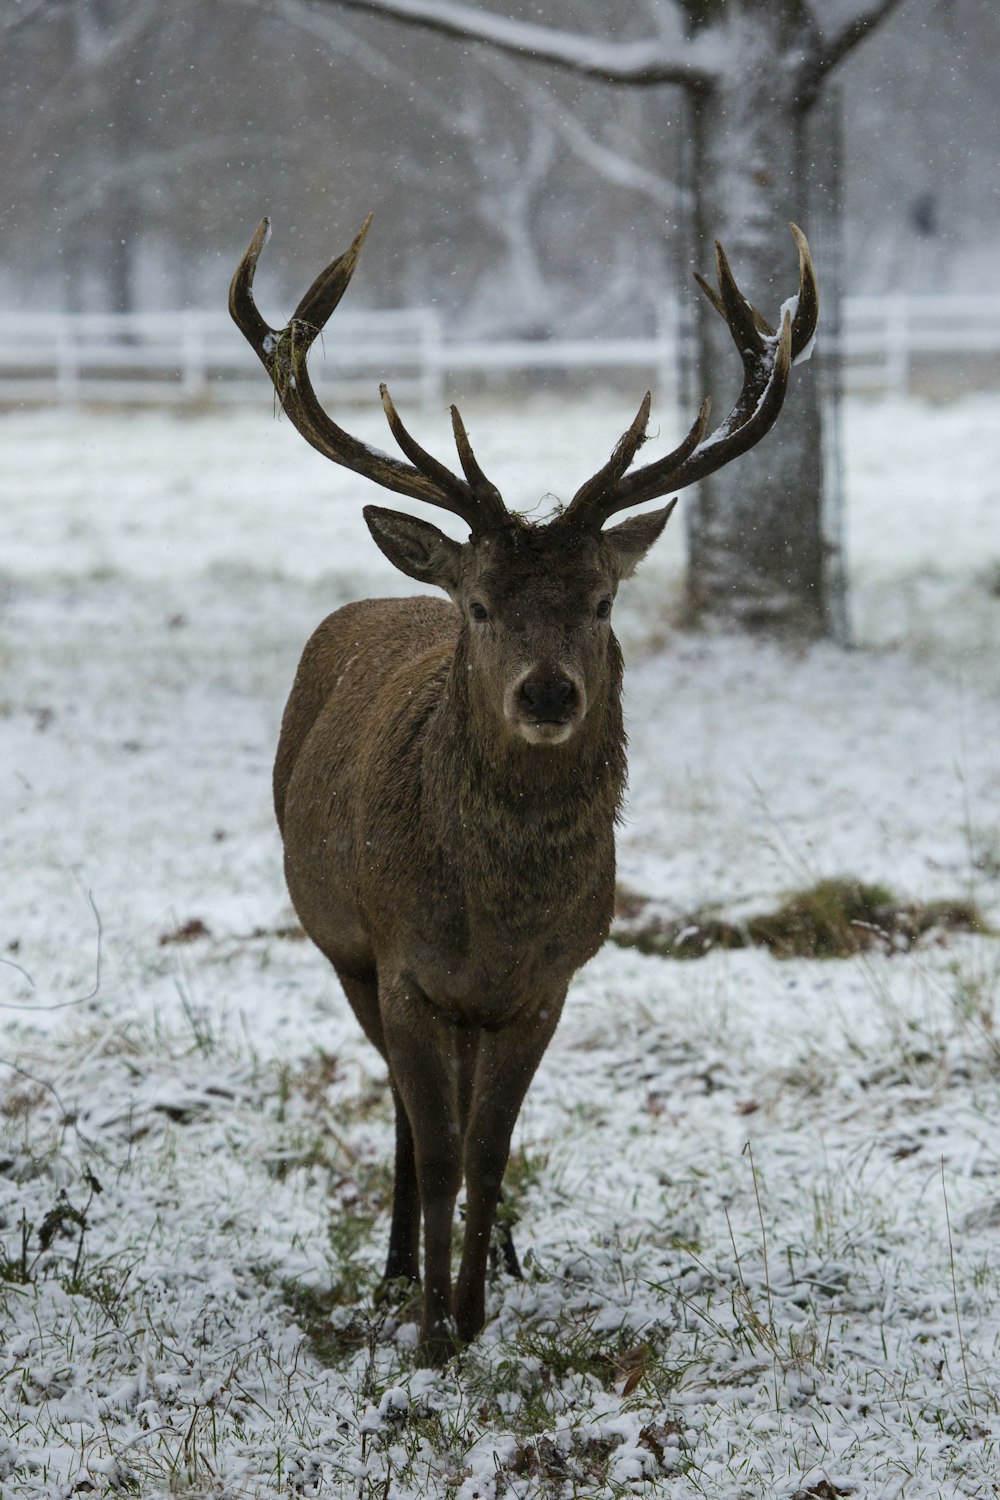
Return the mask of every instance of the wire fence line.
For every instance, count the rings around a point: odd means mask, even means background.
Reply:
[[[185,310],[170,313],[76,314],[11,310],[0,314],[0,406],[100,404],[155,405],[238,404],[259,399],[262,375],[256,360],[223,311]],[[449,377],[461,372],[492,386],[515,381],[538,386],[553,378],[597,382],[629,368],[647,372],[661,399],[677,398],[686,330],[677,304],[666,304],[653,335],[645,338],[464,340],[450,337],[439,314],[429,308],[338,311],[336,330],[313,354],[314,379],[320,393],[342,400],[370,400],[381,378],[389,379],[396,395],[429,405],[442,400]],[[947,394],[959,388],[1000,385],[1000,297],[898,295],[844,298],[833,361],[845,391]]]

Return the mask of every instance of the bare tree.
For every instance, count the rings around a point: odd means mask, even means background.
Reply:
[[[308,118],[335,120],[338,137],[357,120],[365,127],[341,157],[352,165],[347,186],[339,189],[329,233],[355,210],[378,209],[380,258],[372,280],[377,296],[437,302],[469,337],[588,337],[608,332],[639,333],[651,325],[675,274],[667,240],[651,233],[658,214],[677,212],[679,198],[667,164],[649,161],[637,124],[642,98],[618,92],[610,111],[600,89],[563,74],[560,88],[502,53],[479,47],[441,83],[449,49],[430,34],[402,36],[342,9],[290,0],[233,0],[258,20],[269,23],[273,47],[310,37],[320,42],[337,83],[314,95]],[[590,189],[587,258],[579,257],[578,206]],[[444,283],[436,267],[451,242],[465,247]],[[637,216],[648,226],[640,238],[634,231]],[[648,274],[636,269],[640,253]]]
[[[701,264],[711,264],[710,239],[724,239],[750,293],[761,300],[774,293],[773,268],[781,264],[776,227],[796,218],[808,223],[806,120],[825,78],[901,1],[871,0],[848,13],[834,5],[835,22],[824,25],[808,0],[660,0],[653,14],[655,35],[643,40],[613,41],[478,9],[455,0],[316,0],[317,4],[351,7],[608,83],[638,87],[672,84],[684,88],[690,106],[696,254]],[[820,635],[840,616],[824,529],[820,410],[815,376],[807,370],[789,400],[793,411],[778,440],[734,471],[724,471],[706,481],[687,510],[690,614],[781,634]],[[700,379],[717,396],[724,386],[729,334],[709,307],[701,312],[698,329]]]

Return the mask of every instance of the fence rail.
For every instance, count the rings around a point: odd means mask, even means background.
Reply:
[[[884,297],[851,297],[844,299],[840,351],[845,389],[881,390],[901,395],[914,387],[933,391],[960,385],[1000,385],[1000,297],[977,297],[969,295],[913,296],[902,294]]]
[[[161,404],[235,403],[259,398],[261,373],[255,358],[223,312],[188,311],[121,315],[7,312],[0,314],[0,404]],[[674,394],[680,365],[678,308],[669,305],[653,337],[610,340],[510,340],[474,342],[446,339],[439,316],[429,309],[338,311],[335,336],[324,343],[314,376],[319,391],[344,399],[371,398],[376,381],[390,377],[395,394],[428,402],[441,399],[446,377],[458,371],[529,376],[541,371],[590,373],[636,367],[651,374],[662,396]],[[838,346],[845,389],[901,393],[913,388],[977,383],[1000,384],[1000,298],[961,296],[923,297],[903,296],[845,298]]]

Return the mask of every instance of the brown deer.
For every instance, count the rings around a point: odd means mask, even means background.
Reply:
[[[629,473],[648,426],[650,394],[605,464],[548,523],[532,523],[509,509],[478,465],[457,408],[450,409],[463,479],[425,452],[407,431],[383,385],[382,406],[405,461],[373,449],[336,425],[317,400],[307,369],[308,352],[350,282],[371,217],[348,251],[320,273],[281,332],[267,326],[252,300],[253,275],[270,227],[263,220],[233,278],[229,310],[270,375],[282,406],[302,436],[325,456],[388,489],[458,515],[471,533],[462,544],[422,519],[370,505],[363,512],[375,542],[398,569],[450,596],[357,601],[325,618],[305,647],[283,719],[273,778],[289,891],[305,930],[332,964],[362,1027],[387,1063],[396,1115],[395,1183],[385,1280],[418,1281],[420,1224],[424,1232],[422,1353],[436,1363],[481,1329],[490,1240],[513,1128],[526,1091],[559,1019],[569,981],[605,941],[614,912],[615,829],[627,774],[621,702],[622,656],[609,622],[616,591],[662,532],[675,502],[602,530],[611,514],[689,485],[745,452],[767,433],[781,409],[792,362],[814,336],[819,302],[807,242],[796,226],[800,293],[783,310],[777,333],[740,294],[721,247],[717,247],[718,293],[698,279],[732,333],[743,364],[742,390],[730,416],[706,438],[709,402],[674,452]],[[455,1203],[464,1176],[467,1202],[461,1263],[453,1294],[450,1243]]]

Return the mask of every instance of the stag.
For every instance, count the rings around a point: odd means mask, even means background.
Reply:
[[[691,484],[733,460],[765,436],[780,412],[792,362],[811,342],[819,310],[807,239],[792,225],[799,261],[799,293],[783,307],[776,331],[743,296],[718,245],[718,290],[698,281],[731,330],[744,369],[740,394],[729,417],[708,435],[709,401],[675,451],[635,470],[630,467],[646,436],[650,394],[606,463],[551,520],[537,524],[510,510],[479,466],[457,408],[450,408],[462,478],[425,451],[404,426],[384,384],[382,406],[403,459],[372,448],[340,428],[320,404],[307,371],[307,354],[350,283],[371,215],[348,250],[319,274],[283,330],[270,329],[252,301],[253,276],[270,227],[264,219],[233,276],[230,313],[266,368],[282,407],[304,439],[328,458],[394,492],[457,515],[470,533],[461,543],[425,520],[369,504],[363,513],[375,543],[401,572],[450,596],[360,601],[341,608],[322,621],[304,649],[282,722],[273,778],[289,892],[304,929],[333,966],[364,1032],[386,1061],[395,1111],[395,1181],[385,1281],[419,1282],[423,1222],[422,1354],[437,1364],[481,1329],[490,1243],[513,1129],[523,1098],[560,1017],[569,981],[606,939],[613,914],[616,824],[627,774],[621,699],[623,661],[610,621],[616,592],[663,530],[676,501],[603,529],[611,515]],[[466,1210],[460,1268],[452,1289],[451,1242],[455,1204],[464,1177]]]

